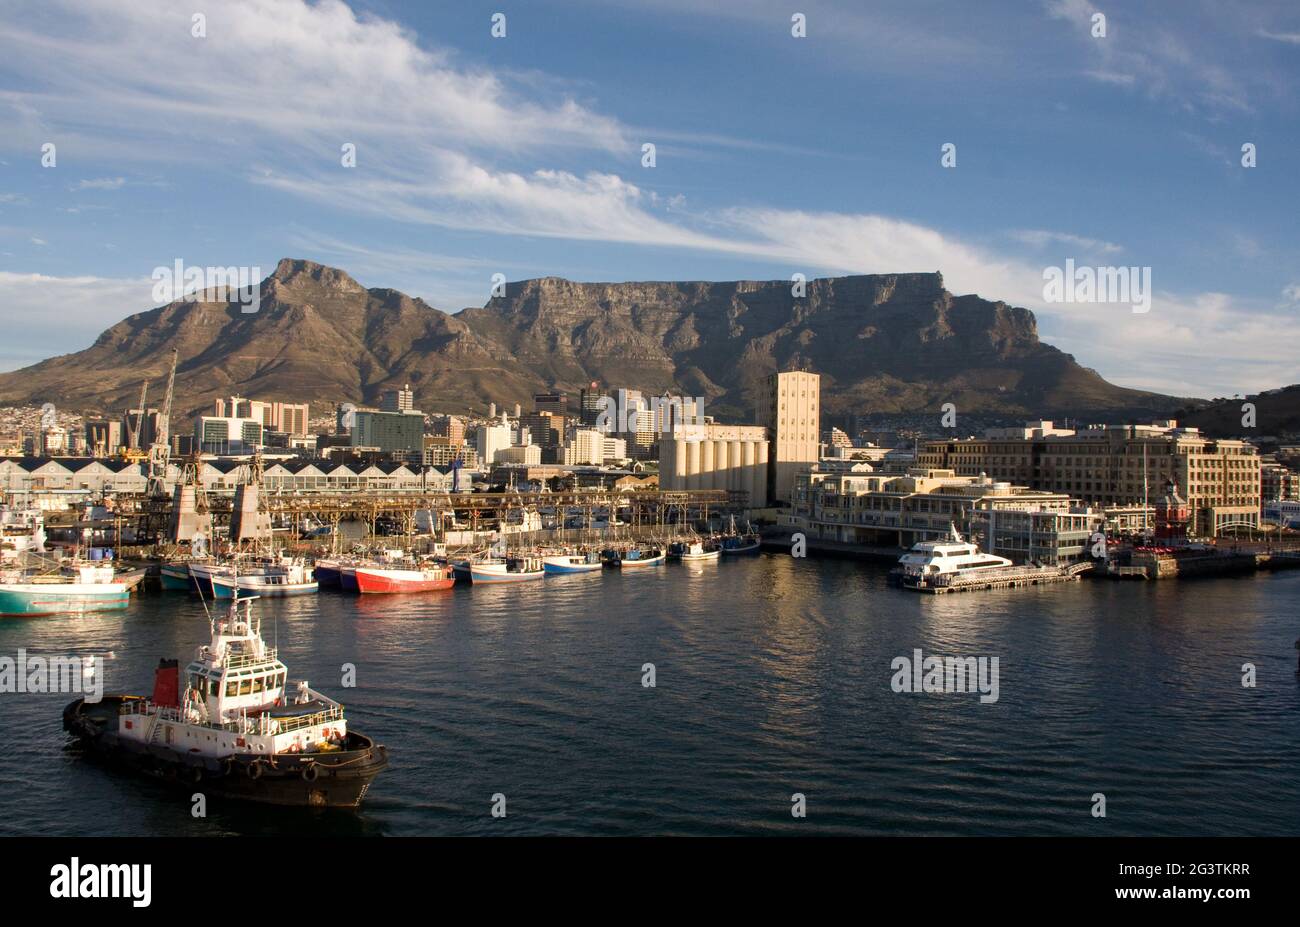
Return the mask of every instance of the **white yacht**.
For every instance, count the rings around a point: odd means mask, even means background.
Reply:
[[[933,585],[937,582],[1004,571],[1015,566],[1009,559],[980,551],[976,543],[965,541],[953,526],[947,539],[916,543],[899,561],[897,574],[904,585],[913,586]]]

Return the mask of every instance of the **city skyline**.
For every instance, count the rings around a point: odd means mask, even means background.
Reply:
[[[1093,7],[1070,0],[939,13],[889,3],[866,12],[802,3],[806,36],[792,36],[791,10],[761,1],[715,15],[669,0],[505,9],[505,36],[492,37],[494,6],[284,1],[278,4],[229,3],[207,11],[201,38],[189,13],[149,2],[84,11],[72,4],[12,4],[23,12],[0,26],[0,107],[12,129],[0,142],[0,315],[14,332],[0,365],[8,370],[83,347],[115,320],[149,308],[153,268],[186,264],[272,268],[286,254],[349,268],[364,285],[398,287],[450,312],[487,301],[494,273],[511,280],[553,275],[581,280],[754,279],[942,271],[948,288],[1033,309],[1043,337],[1118,384],[1201,398],[1276,388],[1294,381],[1294,363],[1278,330],[1294,318],[1300,286],[1294,275],[1295,89],[1300,23],[1284,4],[1187,5],[1173,22],[1148,5],[1106,11],[1106,36],[1093,36]],[[1149,312],[1125,304],[1045,302],[1042,271],[1069,263],[1149,269]],[[57,145],[57,165],[41,167],[44,144]],[[954,144],[955,167],[942,167],[943,145]],[[356,167],[343,167],[339,150],[351,144]],[[1243,166],[1245,143],[1255,146],[1256,167]]]

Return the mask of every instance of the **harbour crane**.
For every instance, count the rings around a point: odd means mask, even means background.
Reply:
[[[178,357],[178,350],[174,348],[164,402],[149,452],[148,473],[146,492],[151,497],[166,495],[166,482],[170,451],[169,425]]]

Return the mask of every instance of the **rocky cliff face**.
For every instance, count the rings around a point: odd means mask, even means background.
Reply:
[[[959,410],[1028,415],[1165,412],[1178,403],[1166,397],[1116,387],[1038,339],[1032,312],[971,296],[952,296],[937,273],[841,277],[809,281],[805,297],[794,298],[786,281],[590,283],[544,278],[509,284],[503,297],[452,316],[390,289],[365,289],[344,272],[317,264],[285,259],[263,284],[260,311],[246,314],[226,303],[178,302],[130,317],[104,332],[90,349],[0,376],[0,403],[53,401],[66,408],[116,409],[136,402],[142,378],[162,382],[173,345],[180,350],[176,409],[187,414],[230,392],[319,403],[374,401],[383,389],[409,381],[425,410],[481,410],[488,402],[529,404],[531,393],[554,387],[574,391],[591,382],[705,396],[714,414],[747,417],[763,377],[780,369],[806,368],[822,374],[824,406],[828,411],[922,412],[952,401]]]

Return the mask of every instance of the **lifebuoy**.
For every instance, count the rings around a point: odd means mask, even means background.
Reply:
[[[309,782],[315,782],[319,775],[319,770],[313,762],[311,764],[304,766],[301,773],[303,780]]]
[[[260,760],[256,760],[245,767],[245,771],[249,779],[254,780],[260,779],[264,772],[263,765]]]

